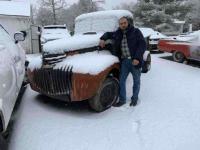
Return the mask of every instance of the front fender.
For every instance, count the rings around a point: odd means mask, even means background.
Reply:
[[[95,96],[98,90],[101,86],[102,85],[104,80],[108,77],[109,73],[112,72],[113,69],[118,69],[119,71],[119,65],[120,64],[116,63],[114,64],[105,70],[98,74],[97,75],[83,74],[74,73],[72,79],[72,85],[71,100],[74,101],[80,101],[84,100],[89,99]]]

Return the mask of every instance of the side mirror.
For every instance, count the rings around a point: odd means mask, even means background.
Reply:
[[[26,32],[24,31],[19,31],[21,32],[16,32],[14,35],[15,42],[16,44],[20,41],[24,41],[26,36]]]

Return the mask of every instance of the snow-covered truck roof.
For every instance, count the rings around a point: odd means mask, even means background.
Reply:
[[[79,16],[75,19],[75,34],[81,34],[89,32],[94,32],[98,33],[103,32],[110,32],[115,31],[119,26],[119,22],[118,24],[119,19],[123,17],[127,17],[133,19],[133,17],[132,13],[126,10],[110,10],[106,11],[101,11],[84,14],[83,14]]]
[[[31,10],[30,7],[30,3],[28,2],[24,2],[8,1],[0,1],[0,15],[15,16],[23,16],[30,17]]]
[[[86,48],[97,46],[98,46],[100,37],[102,36],[104,32],[113,31],[114,31],[119,27],[119,23],[118,22],[121,17],[125,16],[130,18],[134,18],[133,17],[132,13],[126,10],[111,10],[107,11],[101,11],[84,14],[81,15],[76,18],[75,31],[75,35],[72,37],[66,40],[67,39],[60,39],[55,41],[51,41],[43,45],[43,51],[52,54],[57,53],[61,53]],[[85,34],[83,33],[94,32],[97,34]]]
[[[123,16],[133,18],[133,16],[131,12],[127,10],[109,10],[107,11],[100,11],[89,13],[83,14],[79,16],[75,19],[75,22],[77,22],[77,21],[89,18],[96,18],[111,17],[109,16],[113,17],[117,17],[119,20],[121,17],[125,17]]]

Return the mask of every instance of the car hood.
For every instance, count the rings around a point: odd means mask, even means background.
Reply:
[[[97,34],[89,34],[85,35],[81,34],[75,35],[70,38],[66,38],[60,39],[53,41],[47,42],[49,43],[44,44],[43,49],[44,52],[51,54],[55,54],[59,53],[72,51],[81,49],[86,48],[97,46],[98,46],[100,38],[103,34],[104,33],[99,33]]]
[[[163,34],[156,31],[150,36],[151,41],[152,40],[156,39],[160,39],[167,38],[167,36]]]

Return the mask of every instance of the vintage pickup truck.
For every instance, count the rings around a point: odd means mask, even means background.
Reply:
[[[49,42],[44,45],[42,57],[35,58],[35,60],[31,61],[28,68],[28,76],[30,83],[32,89],[44,95],[68,102],[74,102],[88,100],[91,107],[94,111],[100,112],[110,108],[117,99],[119,87],[118,83],[119,75],[119,61],[117,57],[111,54],[112,50],[112,41],[108,41],[105,49],[101,49],[98,47],[100,39],[104,32],[111,31],[115,31],[118,27],[118,22],[120,18],[124,16],[128,17],[131,24],[133,17],[129,11],[121,10],[113,10],[111,11],[103,11],[85,14],[78,16],[75,21],[75,35],[72,37]],[[144,55],[145,65],[144,63],[143,72],[147,72],[150,68],[151,62],[151,58],[150,54],[147,50]]]
[[[178,36],[165,39],[160,40],[158,46],[158,47],[160,51],[172,53],[173,59],[174,61],[182,63],[183,62],[186,60],[193,60],[200,61],[200,31],[197,31],[183,35],[180,35]]]

